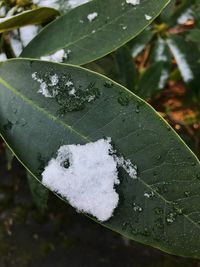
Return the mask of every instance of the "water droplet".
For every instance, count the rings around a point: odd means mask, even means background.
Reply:
[[[200,179],[200,174],[199,172],[196,176],[197,179]]]
[[[17,112],[17,110],[14,106],[12,109],[14,114],[18,113]]]
[[[140,105],[138,101],[135,109],[135,112],[138,113],[140,112]]]
[[[84,87],[79,84],[76,84],[70,74],[61,73],[60,75],[56,74],[54,70],[50,70],[50,71],[43,73],[36,72],[32,74],[32,78],[39,83],[38,93],[40,93],[46,97],[53,98],[58,103],[60,107],[58,111],[58,115],[65,115],[66,112],[74,111],[78,111],[84,109],[86,103],[91,103],[95,101],[100,95],[100,90],[96,87],[94,82],[89,82],[88,86]]]
[[[186,197],[189,197],[191,193],[190,191],[185,191],[184,194]]]
[[[20,125],[23,127],[27,125],[27,124],[26,120],[22,118],[20,121]]]
[[[151,234],[151,232],[147,229],[149,228],[145,227],[143,232],[141,233],[145,236],[150,236]]]
[[[133,210],[136,212],[142,212],[143,208],[142,210],[142,207],[141,207],[135,203],[133,203]]]
[[[132,228],[131,232],[134,236],[135,235],[139,234],[139,230],[135,228]]]
[[[157,176],[159,174],[155,171],[153,171],[153,176]]]
[[[160,160],[161,159],[161,155],[157,155],[156,158],[156,160]]]
[[[174,222],[175,220],[175,214],[173,213],[169,213],[166,219],[167,223],[170,224]]]
[[[70,163],[69,159],[66,159],[62,162],[61,166],[65,168],[66,169],[68,169],[70,167]]]
[[[182,215],[183,213],[183,209],[179,208],[175,208],[175,210],[178,215]]]
[[[122,105],[123,106],[128,106],[129,104],[129,99],[127,95],[123,94],[121,94],[118,98],[118,103]]]
[[[6,131],[8,131],[12,129],[13,125],[13,123],[11,121],[7,120],[7,122],[4,126],[3,124],[3,129]]]
[[[144,197],[149,198],[153,197],[154,196],[154,192],[152,191],[150,192],[146,192],[144,193]]]
[[[112,88],[114,84],[113,83],[112,81],[107,81],[104,83],[104,87],[111,88]]]
[[[157,218],[155,221],[155,225],[157,229],[160,228],[158,229],[163,229],[164,225],[163,222],[163,218]]]
[[[128,222],[124,222],[122,225],[122,230],[125,231],[129,225],[129,223]]]

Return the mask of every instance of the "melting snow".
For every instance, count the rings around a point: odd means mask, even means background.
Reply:
[[[169,72],[165,69],[163,69],[161,73],[161,75],[158,87],[159,89],[163,89],[164,88],[168,78],[169,78]]]
[[[145,19],[147,20],[151,20],[152,18],[152,16],[145,14]]]
[[[46,97],[48,98],[52,98],[56,96],[58,92],[56,91],[58,90],[52,89],[52,93],[49,92],[48,87],[52,87],[58,84],[59,81],[58,76],[59,75],[55,74],[49,77],[51,83],[49,84],[48,84],[42,79],[38,77],[37,72],[35,72],[32,74],[32,78],[39,83],[40,83],[40,87],[38,91],[38,93],[40,93]]]
[[[195,19],[194,18],[194,14],[193,12],[190,8],[188,9],[183,13],[181,15],[178,19],[178,21],[177,19],[178,24],[184,24],[189,20]]]
[[[127,4],[138,5],[140,4],[140,0],[126,0],[126,2]]]
[[[144,50],[145,46],[144,44],[136,44],[132,51],[132,55],[134,59],[136,57]]]
[[[68,56],[71,52],[71,50],[67,50],[67,51],[66,53],[64,49],[60,49],[62,50],[59,50],[52,54],[45,56],[43,56],[40,58],[41,60],[50,61],[61,63],[62,62],[66,59],[68,58]]]
[[[69,145],[61,146],[55,159],[54,158],[50,161],[42,174],[42,181],[45,186],[66,198],[72,206],[76,208],[79,211],[93,215],[100,221],[107,221],[112,215],[119,202],[119,197],[114,187],[120,183],[118,176],[118,167],[124,168],[131,178],[137,178],[136,166],[131,163],[130,160],[126,160],[122,157],[118,158],[114,153],[111,143],[111,138],[101,139],[95,142],[88,143],[84,145]]]
[[[157,62],[162,61],[167,61],[167,58],[165,54],[165,41],[161,38],[159,38],[157,50],[156,48],[156,51],[155,59]]]
[[[91,22],[98,16],[98,13],[96,12],[92,12],[94,13],[91,13],[87,15],[87,19]]]
[[[0,53],[0,61],[4,61],[8,58],[7,57],[5,53]]]

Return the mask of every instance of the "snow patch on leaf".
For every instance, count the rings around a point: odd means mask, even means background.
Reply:
[[[111,144],[111,138],[101,139],[95,142],[88,143],[84,145],[69,145],[61,146],[58,151],[57,158],[52,158],[42,174],[42,183],[48,188],[66,198],[70,204],[78,210],[94,216],[100,221],[106,221],[112,217],[113,213],[119,202],[119,196],[115,189],[115,185],[119,185],[120,181],[118,177],[118,168],[121,167],[128,173],[131,178],[136,179],[137,175],[136,166],[133,165],[130,160],[126,160],[122,157],[117,157]]]

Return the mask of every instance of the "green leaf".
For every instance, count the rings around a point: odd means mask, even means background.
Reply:
[[[47,204],[49,195],[49,191],[39,182],[28,172],[27,173],[27,178],[29,186],[32,196],[34,202],[38,208],[41,212],[44,212],[47,207]]]
[[[169,0],[143,0],[140,5],[133,6],[121,0],[103,0],[99,1],[95,0],[72,10],[43,29],[40,33],[24,50],[21,56],[24,57],[38,58],[54,54],[57,51],[64,49],[67,55],[63,62],[66,62],[76,64],[85,64],[101,57],[115,50],[136,36],[150,24],[160,13],[169,2]],[[96,17],[91,21],[86,17],[90,14],[96,14]],[[145,17],[146,14],[150,15],[152,19],[148,21]]]
[[[55,18],[55,17],[59,15],[59,12],[54,9],[50,8],[43,7],[41,8],[35,9],[33,10],[25,11],[17,15],[11,16],[12,17],[7,17],[0,19],[0,33],[7,31],[24,26],[34,24],[40,24],[46,22],[48,22]]]
[[[119,194],[119,205],[115,210],[112,218],[101,224],[129,238],[155,247],[173,254],[195,257],[200,257],[200,224],[200,165],[197,158],[172,129],[156,112],[152,107],[124,87],[103,76],[80,67],[34,60],[15,59],[0,63],[0,130],[1,134],[23,164],[40,181],[41,173],[51,158],[55,156],[60,146],[70,144],[84,144],[98,140],[104,137],[111,137],[116,150],[138,166],[138,179],[132,179],[123,171],[119,173],[120,185],[116,187]],[[98,92],[98,97],[92,102],[80,102],[81,98],[68,102],[68,98],[64,94],[67,86],[61,86],[56,90],[64,97],[58,98],[48,98],[37,92],[40,84],[31,77],[36,73],[47,83],[50,75],[58,75],[61,84],[65,85],[69,77],[78,91],[80,87],[83,94],[92,89],[92,84]],[[47,87],[51,91],[51,86]]]

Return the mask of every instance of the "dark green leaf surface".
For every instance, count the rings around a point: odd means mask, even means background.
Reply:
[[[0,63],[0,131],[2,136],[27,168],[40,180],[40,175],[49,160],[54,157],[60,146],[70,144],[84,144],[91,141],[95,141],[104,137],[111,137],[116,148],[125,158],[129,158],[138,168],[138,179],[132,179],[124,172],[120,172],[120,184],[117,188],[120,200],[112,218],[103,225],[127,237],[163,250],[175,254],[200,258],[200,166],[197,158],[163,119],[145,102],[125,88],[103,76],[79,67],[68,65],[45,62],[34,60],[22,60],[18,59]],[[95,88],[99,90],[99,96],[93,103],[86,103],[80,110],[74,111],[63,110],[55,98],[46,98],[38,92],[38,83],[32,79],[32,74],[36,72],[44,78],[51,73],[58,74],[58,78],[69,74],[76,88],[88,88],[88,84],[95,84]],[[152,197],[145,197],[145,193]],[[136,205],[141,208],[135,210]],[[62,86],[58,91],[62,92]]]
[[[85,64],[103,56],[115,50],[136,36],[150,24],[160,13],[164,7],[168,4],[169,0],[141,0],[141,4],[134,6],[121,0],[102,0],[100,1],[94,0],[71,11],[46,27],[39,34],[25,49],[22,53],[22,57],[40,58],[41,56],[50,55],[63,48],[69,54],[66,60],[69,63],[78,64]],[[90,22],[86,16],[95,12],[99,15],[96,18]],[[147,20],[145,17],[146,14],[151,16],[152,20]]]
[[[49,195],[49,191],[39,182],[28,172],[27,173],[27,178],[29,186],[29,188],[31,192],[33,200],[35,204],[41,212],[44,212],[47,207],[47,204]]]
[[[23,12],[17,15],[12,16],[10,17],[4,18],[0,20],[0,33],[24,26],[29,25],[36,24],[40,24],[46,22],[48,22],[55,18],[55,17],[59,15],[59,12],[51,8],[42,7],[40,8]]]

